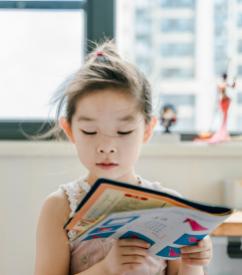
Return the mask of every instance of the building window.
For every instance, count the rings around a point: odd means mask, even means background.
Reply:
[[[161,22],[161,31],[168,33],[173,32],[193,32],[194,30],[194,20],[192,19],[184,19],[178,18],[180,19],[163,19]]]
[[[194,71],[192,69],[180,68],[165,68],[161,69],[161,77],[164,79],[186,79],[193,78],[194,76]]]
[[[239,65],[237,71],[238,76],[240,76],[241,78],[242,74],[242,65]]]
[[[237,103],[241,105],[242,105],[242,92],[239,92],[237,95]]]
[[[161,55],[165,57],[177,57],[182,56],[180,57],[189,56],[193,56],[194,52],[194,47],[193,43],[169,43],[167,44],[162,44],[161,47]]]
[[[228,24],[229,20],[229,1],[227,0],[218,0],[214,2],[214,64],[215,75],[221,75],[221,73],[223,73],[227,70],[228,62],[228,49],[229,41],[230,39],[228,30],[229,26]]]
[[[174,8],[189,8],[194,7],[195,3],[195,0],[160,0],[161,6],[164,7],[171,8],[169,7]]]
[[[242,116],[238,116],[237,121],[237,128],[240,133],[242,130]]]
[[[242,54],[242,40],[239,40],[238,43],[238,49],[237,49],[240,54]]]
[[[238,27],[242,27],[242,13],[240,13],[239,12],[237,21]]]

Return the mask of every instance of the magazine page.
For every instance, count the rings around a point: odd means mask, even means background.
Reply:
[[[172,195],[157,191],[122,183],[104,179],[99,179],[92,188],[91,190],[79,205],[73,218],[66,223],[65,227],[68,231],[72,229],[77,231],[81,234],[102,220],[110,214],[127,211],[140,210],[156,208],[165,208],[174,206],[191,209],[195,207],[199,207],[202,209],[214,211],[215,215],[224,215],[231,212],[231,209],[218,207],[208,206],[195,203]]]
[[[95,191],[89,198],[87,202],[76,212],[74,217],[71,221],[66,227],[68,230],[73,229],[79,231],[80,233],[84,232],[89,228],[98,222],[111,213],[127,211],[135,210],[146,209],[161,207],[166,207],[174,205],[185,206],[178,202],[172,200],[168,198],[161,199],[160,195],[145,193],[144,191],[134,190],[127,188],[121,188],[118,186],[113,186],[102,184]]]
[[[208,234],[212,232],[215,228],[225,220],[230,215],[222,216],[213,215],[196,210],[177,207],[171,207],[169,208],[144,210],[116,213],[110,215],[97,225],[83,234],[78,239],[81,241],[85,241],[100,238],[105,238],[109,237],[117,239],[124,238],[138,238],[146,241],[152,246],[148,249],[150,254],[159,258],[160,257],[167,259],[175,259],[180,257],[180,249],[182,246],[193,245],[202,239]]]

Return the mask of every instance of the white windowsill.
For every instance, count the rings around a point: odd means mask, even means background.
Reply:
[[[242,142],[230,142],[222,144],[212,145],[203,144],[199,144],[191,142],[181,142],[167,143],[151,142],[143,146],[142,152],[142,156],[153,157],[151,156],[184,157],[242,157]],[[0,141],[0,157],[27,157],[31,156],[38,157],[63,156],[76,156],[76,152],[74,147],[71,143],[67,142],[39,141],[40,142],[24,141]]]

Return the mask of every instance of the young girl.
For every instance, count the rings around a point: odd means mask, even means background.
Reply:
[[[208,264],[211,258],[212,251],[210,238],[206,238],[194,246],[182,248],[182,259],[170,261],[158,260],[148,254],[148,244],[144,241],[131,239],[115,240],[110,238],[85,241],[71,240],[75,234],[73,230],[67,233],[63,228],[64,223],[74,212],[76,207],[93,184],[98,178],[103,177],[173,193],[174,191],[164,188],[157,182],[151,182],[137,175],[134,168],[140,152],[142,144],[147,142],[151,137],[157,119],[152,115],[151,92],[149,83],[140,71],[134,66],[119,57],[112,42],[105,42],[88,56],[87,61],[66,86],[64,92],[59,98],[57,120],[61,128],[76,148],[80,161],[88,170],[88,174],[72,182],[63,185],[55,192],[49,195],[43,205],[39,219],[37,234],[37,245],[35,269],[35,275],[65,275],[70,274],[97,275],[126,275],[130,274],[151,275],[155,274],[182,275],[204,275],[203,266]],[[60,115],[64,107],[64,116]]]

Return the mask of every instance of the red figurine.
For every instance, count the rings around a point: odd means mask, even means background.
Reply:
[[[199,138],[195,139],[196,141],[203,140],[209,144],[213,144],[222,142],[230,140],[230,136],[227,128],[228,114],[229,108],[231,103],[231,99],[228,95],[227,92],[227,88],[235,88],[236,84],[235,79],[232,84],[228,84],[228,78],[227,73],[223,73],[222,76],[222,82],[218,84],[217,89],[218,87],[219,99],[219,106],[222,112],[222,122],[220,127],[218,131],[214,133],[211,137],[205,139]]]

